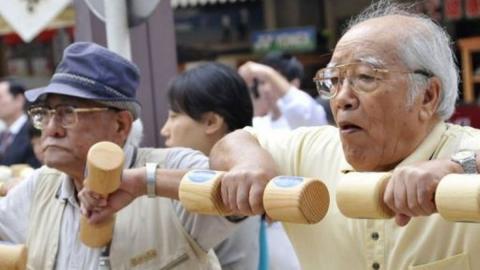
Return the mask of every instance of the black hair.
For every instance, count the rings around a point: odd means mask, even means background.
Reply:
[[[299,62],[297,58],[290,54],[283,52],[276,51],[267,54],[261,61],[261,63],[271,67],[277,71],[289,81],[296,79],[302,80],[304,74],[304,70],[303,65]]]
[[[1,80],[3,82],[7,82],[9,86],[9,90],[10,94],[12,94],[13,97],[17,97],[19,95],[24,95],[25,91],[26,91],[26,87],[17,80],[16,80],[12,78],[5,78]]]
[[[209,112],[214,112],[223,117],[230,131],[252,125],[253,111],[253,107],[249,92],[244,80],[240,77],[236,71],[222,64],[210,62],[186,71],[178,76],[169,84],[168,91],[168,98],[171,110],[175,112],[182,112],[186,114],[196,121],[200,121],[203,114]]]

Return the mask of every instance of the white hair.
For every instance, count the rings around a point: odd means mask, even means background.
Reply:
[[[428,72],[439,79],[441,83],[441,91],[440,102],[436,114],[443,120],[447,120],[453,114],[455,107],[455,103],[458,96],[458,70],[455,57],[452,50],[450,37],[444,30],[431,19],[425,15],[413,13],[413,5],[393,3],[389,0],[381,0],[372,4],[359,15],[351,20],[346,28],[346,32],[356,25],[370,19],[393,15],[397,15],[409,17],[416,20],[416,27],[411,27],[405,39],[399,47],[399,55],[409,69],[413,71],[419,70]],[[425,88],[429,81],[427,77],[413,72],[410,76],[410,93],[407,103],[412,104],[415,97],[420,94],[421,89]]]
[[[133,120],[132,126],[130,132],[126,141],[126,143],[135,147],[139,147],[143,139],[143,124],[140,118],[137,118],[134,122]]]

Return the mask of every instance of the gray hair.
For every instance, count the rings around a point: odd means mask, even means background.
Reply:
[[[353,18],[348,24],[345,31],[346,32],[358,24],[370,19],[393,15],[397,15],[409,17],[415,19],[419,26],[409,30],[410,31],[406,38],[399,47],[400,56],[410,70],[420,70],[429,72],[440,80],[441,84],[441,93],[439,106],[436,113],[443,120],[447,120],[453,114],[455,107],[455,103],[458,96],[458,70],[455,57],[452,50],[450,38],[446,31],[425,15],[413,13],[413,4],[405,4],[393,3],[389,0],[381,0],[372,4],[359,15]],[[413,100],[428,83],[428,78],[418,74],[410,74],[410,94],[406,104],[413,104]]]
[[[126,144],[131,145],[135,147],[139,147],[143,139],[144,134],[143,133],[143,124],[140,118],[138,118],[134,121],[133,121],[131,129],[129,134],[127,138]]]

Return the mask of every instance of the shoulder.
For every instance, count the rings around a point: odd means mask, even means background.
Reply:
[[[160,148],[156,149],[152,148],[139,148],[137,156],[137,163],[142,160],[154,161],[159,163],[159,166],[163,168],[174,169],[206,168],[208,168],[208,158],[200,152],[193,149],[176,147],[177,148]]]
[[[166,155],[165,164],[166,168],[177,169],[204,168],[208,168],[208,158],[204,154],[199,151],[187,148],[175,147],[177,148],[170,148]]]

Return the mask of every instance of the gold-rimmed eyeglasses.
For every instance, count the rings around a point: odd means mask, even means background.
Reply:
[[[376,67],[371,64],[359,62],[360,63],[352,63],[340,65],[337,66],[324,68],[318,71],[313,79],[316,85],[317,90],[320,96],[324,99],[332,99],[338,92],[338,90],[342,87],[345,78],[354,91],[359,92],[371,92],[377,89],[380,81],[383,80],[388,73],[418,74],[429,78],[433,76],[432,74],[424,70],[406,71],[390,70]]]
[[[58,123],[64,128],[71,128],[77,123],[78,119],[77,113],[97,112],[109,110],[111,108],[105,107],[77,108],[69,105],[59,105],[52,109],[44,106],[35,106],[28,109],[28,114],[32,120],[32,123],[34,127],[41,130],[45,128],[48,124],[53,115],[54,119]]]

